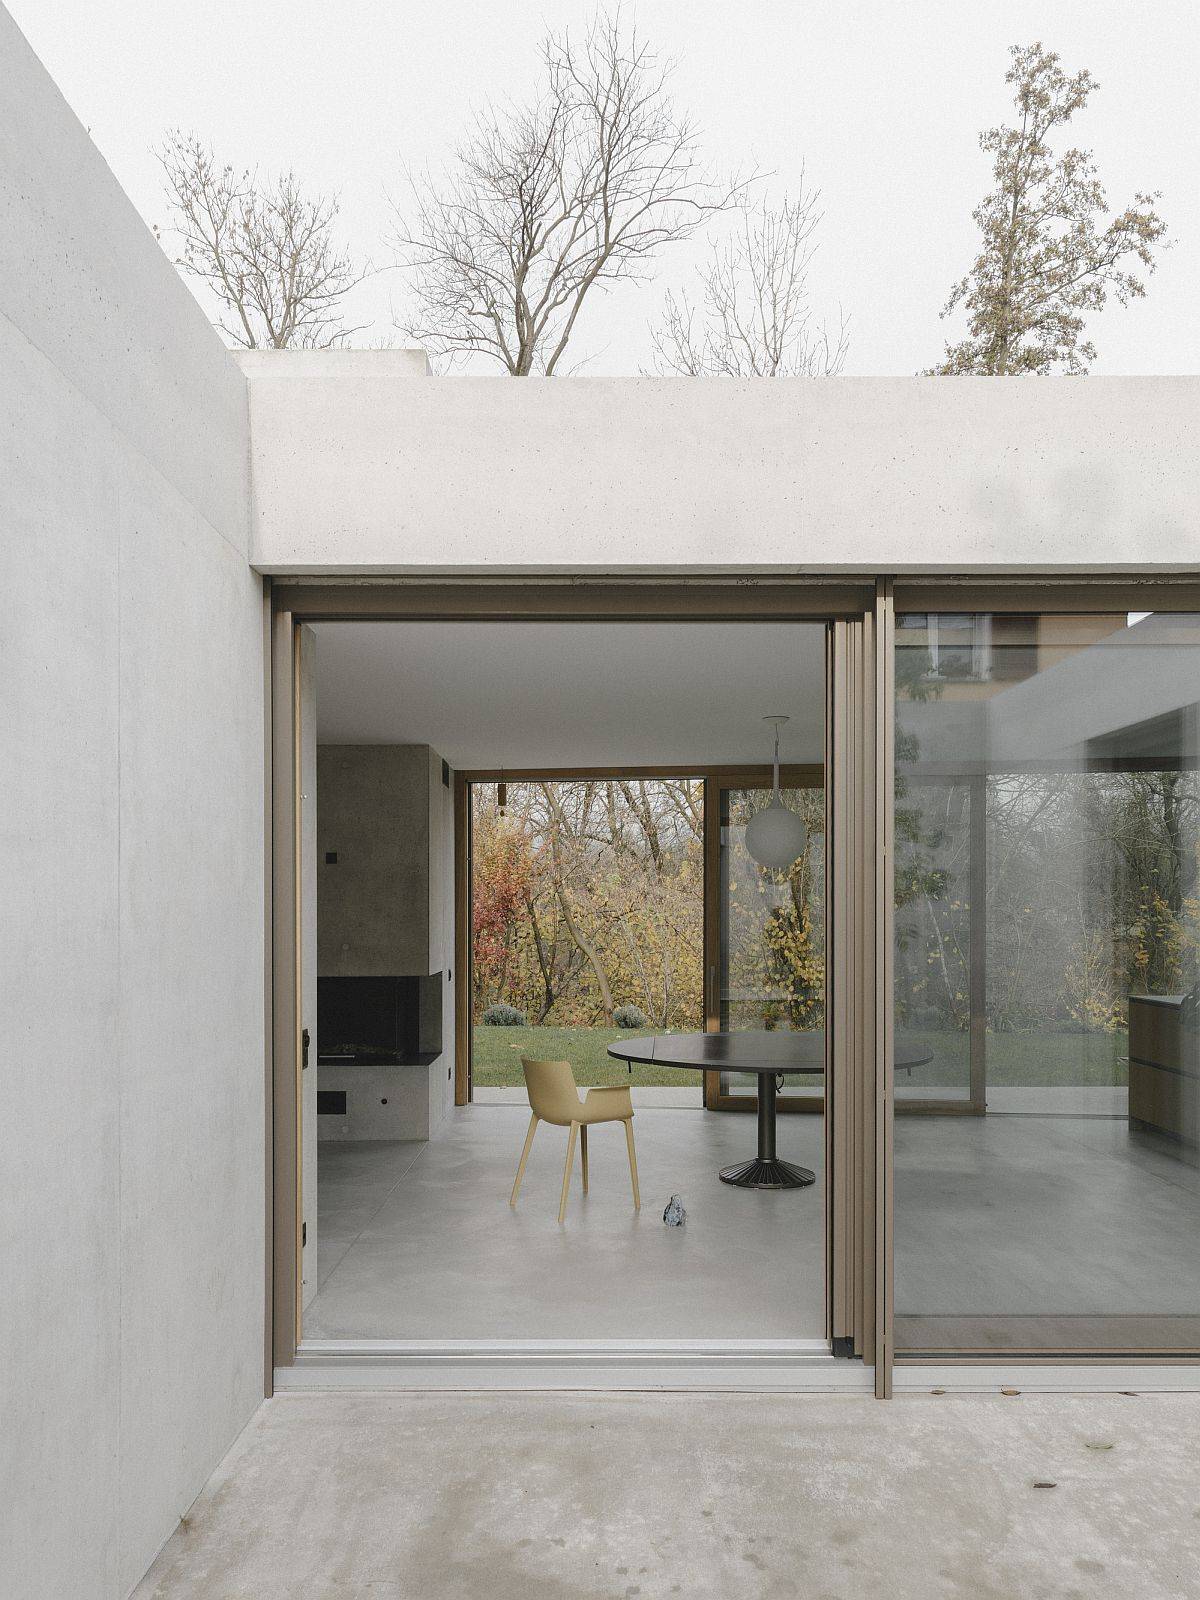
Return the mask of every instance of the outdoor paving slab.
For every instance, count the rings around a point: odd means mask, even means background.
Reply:
[[[425,1600],[656,1600],[674,1595],[728,1600],[1047,1600],[1176,1600],[1195,1593],[1200,1548],[1200,1395],[908,1396],[885,1404],[861,1397],[762,1395],[341,1395],[283,1395],[263,1405],[137,1590],[134,1600],[392,1600],[416,1595]]]

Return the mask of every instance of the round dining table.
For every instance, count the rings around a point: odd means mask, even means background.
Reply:
[[[627,1064],[707,1071],[736,1072],[758,1075],[756,1157],[719,1170],[722,1182],[741,1187],[763,1189],[791,1189],[809,1186],[816,1180],[813,1171],[779,1158],[776,1149],[777,1096],[778,1079],[792,1075],[820,1075],[825,1067],[825,1032],[749,1030],[642,1036],[608,1046],[608,1055]],[[897,1040],[895,1051],[895,1070],[909,1072],[932,1059],[930,1053]]]

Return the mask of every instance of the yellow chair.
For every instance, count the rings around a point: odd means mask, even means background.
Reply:
[[[624,1122],[635,1209],[641,1208],[632,1124],[633,1110],[628,1087],[597,1087],[588,1089],[584,1098],[580,1099],[571,1066],[567,1061],[540,1061],[521,1057],[532,1114],[510,1199],[510,1205],[515,1207],[526,1164],[539,1121],[570,1128],[558,1218],[560,1225],[564,1220],[577,1133],[581,1136],[582,1182],[584,1194],[588,1193],[588,1127],[593,1124],[617,1121]]]

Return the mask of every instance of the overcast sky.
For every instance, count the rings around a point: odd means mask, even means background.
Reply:
[[[1092,324],[1102,374],[1200,372],[1200,7],[1195,0],[906,0],[640,0],[624,8],[647,38],[679,61],[675,96],[702,128],[706,151],[719,166],[767,168],[776,191],[795,187],[801,166],[822,191],[825,215],[811,281],[815,305],[851,317],[850,374],[909,374],[937,359],[950,326],[937,319],[950,285],[970,264],[976,243],[970,212],[989,185],[989,169],[976,135],[1007,116],[1006,47],[1040,38],[1071,70],[1088,66],[1101,86],[1073,127],[1073,142],[1093,148],[1114,209],[1140,188],[1159,189],[1173,245],[1149,283],[1147,298],[1124,311],[1114,304]],[[385,264],[390,195],[403,194],[403,167],[440,166],[476,104],[525,92],[537,73],[537,43],[546,26],[581,25],[591,7],[561,0],[4,0],[146,220],[167,220],[152,148],[171,124],[198,132],[235,165],[292,166],[313,188],[340,190],[345,238],[359,251]],[[634,373],[651,364],[647,327],[669,285],[687,285],[695,258],[688,248],[663,254],[653,287],[622,286],[593,305],[574,346],[590,373]],[[403,280],[385,272],[356,292],[355,317],[374,321],[359,342],[402,338],[391,325],[403,302]]]

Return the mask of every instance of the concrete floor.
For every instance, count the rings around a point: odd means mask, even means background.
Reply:
[[[539,1127],[516,1210],[507,1203],[529,1118],[527,1104],[462,1107],[430,1143],[326,1142],[319,1150],[318,1285],[304,1319],[305,1338],[824,1339],[823,1119],[797,1115],[780,1119],[779,1152],[818,1172],[818,1183],[804,1190],[774,1193],[740,1190],[720,1183],[718,1168],[754,1155],[755,1119],[689,1110],[641,1110],[634,1117],[643,1210],[633,1211],[623,1127],[597,1126],[590,1133],[590,1193],[584,1199],[577,1168],[564,1226],[556,1221],[567,1135],[563,1129]],[[661,1212],[674,1191],[681,1195],[689,1217],[684,1228],[665,1228]]]
[[[896,1119],[895,1296],[898,1348],[1006,1347],[1133,1348],[1140,1346],[1195,1349],[1200,1342],[1200,1173],[1176,1148],[1135,1133],[1121,1117],[993,1116]]]
[[[1175,1600],[1196,1594],[1200,1557],[1200,1396],[907,1397],[888,1403],[849,1397],[756,1395],[392,1395],[283,1396],[264,1405],[134,1594],[137,1600],[503,1600],[874,1600]]]
[[[643,1106],[635,1119],[644,1210],[632,1212],[622,1131],[616,1126],[593,1130],[591,1192],[585,1201],[576,1178],[564,1228],[555,1221],[566,1134],[539,1129],[517,1211],[506,1203],[529,1114],[523,1105],[497,1103],[460,1109],[431,1143],[329,1142],[320,1149],[318,1291],[304,1318],[309,1338],[822,1338],[824,1326],[824,1247],[821,1189],[764,1195],[720,1185],[716,1169],[752,1152],[752,1118]],[[1195,1348],[1200,1342],[1200,1172],[1171,1149],[1131,1134],[1125,1120],[1101,1116],[993,1116],[976,1118],[900,1118],[896,1130],[896,1305],[899,1348]],[[780,1120],[780,1151],[821,1173],[822,1119],[793,1115]],[[660,1212],[671,1192],[681,1193],[690,1218],[683,1230],[665,1229]]]

